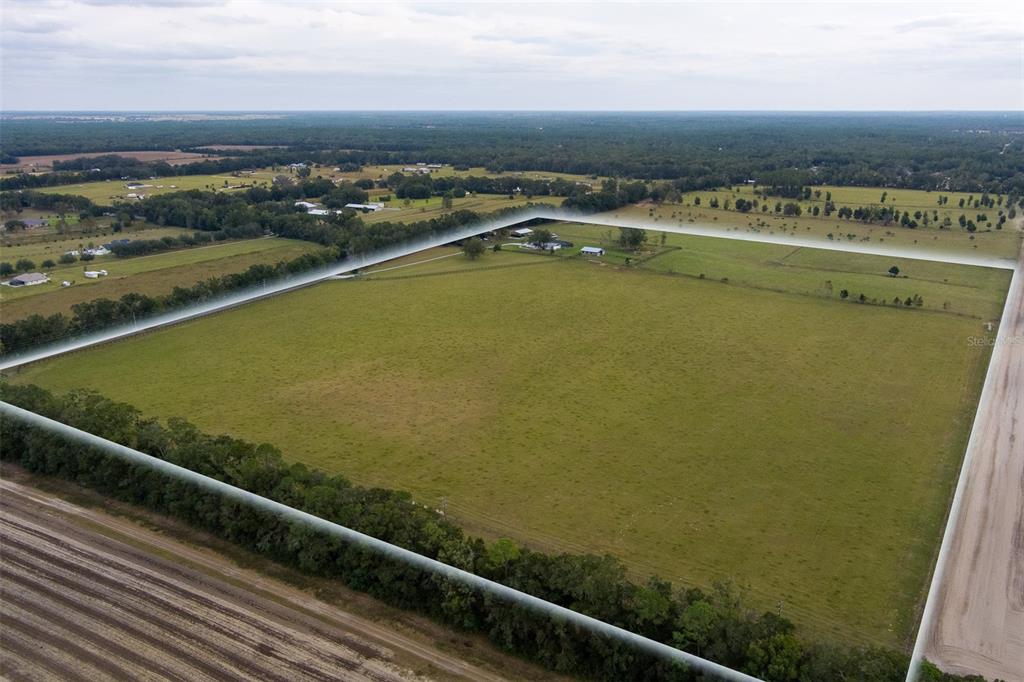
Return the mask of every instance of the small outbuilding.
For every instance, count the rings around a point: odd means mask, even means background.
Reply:
[[[529,228],[518,228],[520,229],[513,230],[512,233],[514,236],[522,238],[531,235],[533,232],[533,230]]]
[[[28,286],[40,284],[47,282],[49,279],[44,273],[33,272],[35,273],[25,273],[12,278],[8,282],[9,285],[14,287],[23,286]]]
[[[605,256],[605,250],[599,247],[585,246],[581,248],[580,253],[584,255]]]

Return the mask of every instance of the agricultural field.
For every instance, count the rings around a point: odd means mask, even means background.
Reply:
[[[252,265],[291,259],[316,250],[316,244],[276,237],[224,242],[129,258],[119,258],[112,255],[98,257],[86,264],[81,262],[45,270],[51,281],[40,285],[16,288],[0,287],[0,304],[5,322],[35,314],[49,315],[58,312],[68,313],[74,304],[103,297],[114,299],[131,292],[150,295],[169,293],[176,286],[189,286],[209,277],[243,271]],[[95,279],[87,279],[82,274],[85,269],[95,270],[106,269],[109,275]],[[61,287],[61,281],[72,281],[72,287]],[[168,232],[176,228],[160,228]]]
[[[807,201],[770,198],[766,201],[771,208],[767,214],[754,209],[749,214],[722,208],[728,199],[734,207],[737,197],[751,201],[756,198],[751,187],[742,186],[723,190],[694,192],[683,195],[679,203],[651,204],[625,207],[614,212],[617,216],[651,221],[655,226],[659,223],[682,225],[689,224],[759,234],[788,234],[808,238],[917,247],[942,251],[958,251],[990,256],[1015,257],[1020,247],[1024,220],[1020,214],[1005,224],[1001,230],[994,229],[999,209],[959,208],[959,199],[980,199],[980,195],[912,190],[887,190],[880,188],[854,188],[816,187],[822,198]],[[811,215],[814,207],[824,208],[824,197],[830,192],[837,207],[881,206],[881,194],[886,193],[886,206],[905,212],[928,211],[930,216],[938,213],[938,221],[912,230],[898,225],[865,224],[860,221]],[[962,213],[972,220],[980,213],[988,214],[990,227],[980,227],[972,234],[959,227],[958,218]],[[774,203],[793,201],[802,207],[802,216],[774,215]],[[715,209],[708,206],[712,198],[717,198],[720,208]],[[938,206],[938,196],[950,197],[945,205]],[[938,228],[948,218],[953,225],[947,229]],[[699,207],[693,202],[698,196],[701,200]]]
[[[133,679],[293,679],[398,682],[409,680],[455,680],[558,679],[497,651],[478,638],[452,632],[339,587],[336,582],[301,575],[155,514],[149,514],[67,483],[34,477],[15,467],[5,465],[0,483],[0,538],[5,549],[0,560],[0,616],[4,621],[0,643],[5,678],[103,682]]]
[[[238,175],[229,173],[198,175],[185,175],[135,181],[111,180],[43,187],[36,190],[45,193],[69,194],[83,196],[100,205],[107,205],[115,200],[122,201],[129,200],[128,194],[140,194],[149,196],[196,189],[218,191],[232,191],[252,186],[256,184],[269,184],[276,174],[269,170],[261,170]],[[130,188],[129,184],[136,186]]]
[[[923,302],[913,307],[972,317],[982,320],[997,320],[1002,310],[1002,300],[1010,279],[1010,271],[953,265],[912,259],[850,254],[833,251],[648,231],[648,242],[639,254],[625,251],[617,244],[618,230],[577,223],[558,223],[551,228],[563,239],[574,242],[574,248],[555,252],[562,256],[575,256],[584,245],[599,246],[606,249],[605,263],[622,264],[629,258],[635,267],[670,274],[724,281],[730,284],[840,301],[842,290],[848,291],[847,302],[856,303],[862,293],[866,304],[891,305],[897,296],[901,301],[918,296]],[[890,273],[891,267],[898,267],[898,277]],[[660,242],[660,234],[665,234],[665,243]]]
[[[418,501],[443,510],[471,531],[548,550],[609,553],[622,558],[637,576],[657,574],[680,585],[708,585],[719,578],[738,582],[758,606],[781,612],[820,637],[905,647],[915,625],[988,359],[987,345],[967,341],[987,334],[985,324],[1005,294],[1005,281],[981,268],[908,269],[908,281],[890,277],[877,291],[930,281],[973,289],[950,310],[853,304],[806,291],[807,283],[839,278],[838,269],[869,281],[883,264],[857,255],[828,256],[744,245],[732,258],[716,239],[689,263],[678,253],[698,248],[671,239],[628,268],[620,253],[594,260],[502,250],[472,262],[444,248],[361,278],[330,282],[125,341],[27,366],[10,379],[61,391],[85,385],[160,417],[185,416],[207,430],[275,443],[290,457],[365,484],[410,490]],[[729,273],[730,281],[683,271],[696,268]],[[110,366],[133,366],[132,373],[108,372]],[[574,226],[559,226],[558,233],[568,238]]]
[[[66,154],[26,156],[19,157],[16,163],[10,163],[0,164],[0,173],[17,171],[24,172],[51,171],[54,162],[63,162],[81,158],[93,158],[109,155],[115,155],[126,158],[130,158],[145,162],[163,161],[171,165],[181,165],[206,160],[217,160],[225,157],[205,153],[172,151],[112,151],[110,152],[90,152]]]
[[[385,209],[361,215],[362,220],[368,224],[383,222],[399,222],[408,223],[432,219],[457,210],[470,210],[484,214],[507,208],[518,208],[530,203],[546,203],[554,207],[561,203],[562,197],[539,197],[528,198],[517,194],[512,200],[506,195],[493,195],[477,194],[459,198],[453,198],[451,208],[444,208],[442,197],[432,197],[425,199],[393,200],[387,203]]]

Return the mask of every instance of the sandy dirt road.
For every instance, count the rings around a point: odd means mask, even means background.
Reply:
[[[990,679],[1024,682],[1024,283],[1017,273],[999,331],[1004,347],[994,351],[990,377],[991,400],[981,402],[971,445],[974,450],[966,473],[965,486],[944,572],[936,594],[935,615],[925,639],[924,656],[948,672],[981,674]]]
[[[305,592],[239,567],[213,552],[198,549],[124,519],[74,505],[56,496],[4,479],[0,485],[0,676],[10,680],[233,680],[371,680],[377,682],[435,679],[499,680],[504,678],[388,627],[320,601]]]

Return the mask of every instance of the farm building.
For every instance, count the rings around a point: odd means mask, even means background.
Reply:
[[[7,283],[11,286],[30,286],[44,283],[50,280],[46,275],[36,272],[34,273],[25,273],[12,278]]]
[[[307,210],[317,208],[317,204],[305,201],[296,201],[294,205],[298,207],[301,207]]]
[[[91,271],[85,271],[84,274],[85,277],[91,279],[96,279],[102,276],[108,275],[108,272],[104,269],[105,270]]]
[[[533,233],[533,230],[529,228],[518,228],[520,229],[513,230],[512,234],[517,237],[524,237],[528,236]]]
[[[586,255],[591,255],[602,256],[605,254],[605,250],[602,248],[589,246],[585,246],[581,248],[580,253]]]
[[[385,205],[378,203],[368,203],[364,204],[360,203],[349,203],[344,206],[347,208],[356,210],[377,211],[383,209]]]
[[[306,212],[310,215],[323,216],[331,214],[327,209],[317,208],[309,208]]]

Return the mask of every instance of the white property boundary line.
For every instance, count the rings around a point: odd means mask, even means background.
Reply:
[[[212,478],[7,403],[0,401],[0,414],[58,434],[63,437],[103,451],[133,464],[138,464],[282,518],[334,536],[346,543],[355,545],[418,569],[438,575],[476,590],[607,637],[668,661],[678,663],[731,682],[761,682],[753,677],[607,623],[438,561]]]
[[[1023,286],[1021,267],[1017,266],[1014,270],[991,355],[971,432],[947,520],[914,647],[906,682],[917,682],[925,649],[934,626],[935,612],[944,577],[949,554],[958,529],[961,507],[967,486],[968,472],[978,450],[979,428],[985,414],[993,400],[995,376],[1003,356],[1011,346],[1009,338],[1002,331],[1002,322],[1010,319],[1011,308],[1017,301],[1018,290]]]
[[[831,241],[823,242],[785,235],[768,235],[734,232],[692,225],[679,226],[665,225],[602,214],[582,214],[549,207],[531,207],[504,216],[439,234],[435,234],[367,254],[359,255],[298,275],[285,277],[267,286],[256,287],[217,298],[209,302],[149,318],[137,323],[123,325],[109,330],[46,346],[38,350],[13,355],[0,361],[0,371],[160,327],[204,316],[220,310],[289,291],[340,275],[449,243],[534,219],[564,220],[588,224],[616,227],[628,227],[680,234],[844,252],[1015,270],[1015,262],[1008,259],[941,253],[924,249]]]
[[[619,217],[614,214],[583,214],[547,207],[532,207],[492,220],[419,239],[313,270],[296,277],[287,277],[268,287],[259,287],[220,298],[209,303],[154,317],[133,325],[125,325],[111,330],[56,344],[0,361],[0,371],[171,324],[204,316],[228,308],[300,288],[326,279],[456,241],[535,219],[564,220],[587,224],[641,229],[705,237],[871,255],[1012,270],[1013,274],[1001,319],[1006,320],[1014,289],[1021,286],[1021,266],[1012,259],[944,253],[927,249],[834,241],[823,242],[786,234],[768,235],[689,225],[674,225]],[[959,517],[968,469],[977,448],[975,428],[983,411],[991,401],[993,368],[1008,344],[1000,335],[996,339],[947,521],[916,639],[906,680],[916,682],[926,642],[933,626],[935,603]],[[690,655],[631,633],[626,634],[686,656]],[[460,571],[418,555],[412,555],[452,571]],[[47,419],[51,428],[71,429],[65,425]],[[605,623],[568,611],[608,628],[620,629]],[[0,402],[0,412],[20,409]],[[387,547],[394,547],[378,540],[356,534]],[[475,580],[490,582],[469,573]],[[712,667],[716,664],[696,658]],[[731,674],[743,674],[723,668]],[[756,679],[745,676],[735,679]],[[311,517],[325,524],[329,522]]]

